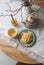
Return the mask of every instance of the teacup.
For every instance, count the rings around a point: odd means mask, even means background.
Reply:
[[[8,30],[8,35],[12,38],[16,37],[17,33],[15,29],[11,28]]]

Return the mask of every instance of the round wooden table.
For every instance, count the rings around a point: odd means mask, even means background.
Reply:
[[[37,64],[40,63],[36,61],[30,57],[27,56],[27,55],[20,51],[15,48],[12,47],[5,42],[1,40],[0,41],[0,48],[6,55],[15,60],[19,62],[21,62],[19,65],[22,63],[30,64]],[[24,64],[22,64],[22,65],[23,65]]]

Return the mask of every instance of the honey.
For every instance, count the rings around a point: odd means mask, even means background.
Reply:
[[[18,25],[17,20],[16,19],[12,19],[11,22],[14,26]]]
[[[12,17],[11,23],[15,26],[19,25],[18,24],[17,20],[13,18],[13,15],[11,13],[11,19]]]

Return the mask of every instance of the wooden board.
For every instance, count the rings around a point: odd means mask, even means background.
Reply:
[[[19,62],[30,64],[34,64],[38,63],[38,62],[27,56],[27,55],[20,51],[15,48],[11,47],[10,45],[6,44],[6,42],[0,40],[0,49],[7,55],[11,58]]]
[[[34,4],[39,5],[39,6],[44,8],[44,0],[35,0],[34,3]]]

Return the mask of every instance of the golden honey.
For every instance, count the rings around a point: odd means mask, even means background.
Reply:
[[[18,24],[16,19],[12,19],[11,22],[14,26],[17,26]]]

